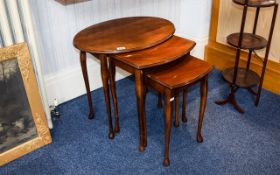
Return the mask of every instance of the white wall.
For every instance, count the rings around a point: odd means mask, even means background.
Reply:
[[[49,101],[51,105],[54,98],[58,99],[59,103],[67,101],[85,93],[85,89],[80,68],[78,50],[73,47],[72,40],[75,34],[82,29],[93,24],[110,19],[128,16],[159,16],[168,19],[173,22],[176,28],[176,34],[195,40],[197,44],[193,54],[202,58],[204,51],[204,46],[208,40],[208,35],[210,16],[211,0],[120,0],[92,0],[87,2],[64,6],[52,0],[30,0],[31,7],[43,56],[42,61],[43,71]],[[95,58],[89,60],[88,64],[88,68],[92,90],[102,86],[100,72],[99,64]],[[124,78],[127,74],[119,70],[117,74],[117,79]]]
[[[200,58],[204,58],[204,48],[207,43],[208,43],[210,22],[211,12],[212,0],[198,0],[194,1],[190,0],[182,0],[181,5],[180,21],[180,25],[176,33],[177,34],[195,40],[197,44],[192,54],[199,57]]]

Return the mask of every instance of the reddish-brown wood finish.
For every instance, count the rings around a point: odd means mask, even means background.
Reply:
[[[103,54],[100,54],[99,57],[101,64],[101,75],[103,86],[104,94],[105,96],[106,108],[108,116],[108,122],[109,132],[108,136],[111,140],[112,139],[114,138],[114,134],[113,130],[112,121],[111,111],[110,102],[109,90],[108,81],[109,77],[108,73],[107,60],[107,56]]]
[[[160,84],[165,87],[167,87],[170,89],[174,89],[180,87],[185,86],[192,83],[196,81],[207,74],[208,74],[208,72],[212,70],[212,65],[208,64],[205,64],[204,61],[195,58],[191,56],[186,56],[186,57],[185,61],[181,62],[179,63],[181,64],[172,65],[172,69],[167,68],[153,73],[149,73],[147,76]],[[149,71],[152,72],[156,70],[154,70]],[[179,75],[178,72],[182,72]]]
[[[135,75],[135,88],[137,100],[138,118],[143,123],[139,123],[140,136],[140,140],[143,139],[140,143],[139,150],[144,151],[146,144],[147,146],[146,123],[145,113],[144,106],[145,108],[144,101],[144,85],[143,78],[144,70],[157,66],[166,64],[175,61],[184,55],[190,52],[195,45],[193,41],[176,36],[170,37],[170,39],[163,43],[154,47],[149,48],[144,50],[122,54],[111,55],[113,64]],[[114,87],[111,86],[112,91],[116,91]],[[117,105],[117,101],[113,100],[116,107]]]
[[[80,63],[82,68],[83,76],[85,84],[87,95],[89,110],[88,118],[91,119],[93,119],[94,115],[92,100],[90,91],[90,87],[88,77],[86,62],[86,53],[82,51],[80,53]]]
[[[139,120],[140,140],[142,137],[142,142],[139,148],[139,151],[143,152],[145,149],[146,144],[147,146],[146,132],[146,128],[144,125],[144,121],[146,121],[145,116],[145,111],[144,97],[145,93],[144,92],[145,88],[143,82],[144,84],[143,77],[143,70],[135,70],[135,88],[137,101],[138,119]],[[142,133],[141,131],[142,129]]]
[[[112,119],[111,115],[108,79],[114,79],[115,70],[111,69],[112,72],[108,73],[108,63],[106,57],[110,54],[122,53],[139,50],[151,47],[165,41],[171,37],[175,30],[174,25],[169,21],[165,19],[156,17],[128,17],[108,21],[93,25],[81,31],[75,35],[73,42],[74,46],[85,54],[85,52],[90,53],[100,59],[101,67],[102,80],[108,116],[109,126],[109,138],[113,139],[114,135],[112,127]],[[86,86],[88,101],[90,109],[90,115],[93,115],[93,111],[92,102],[89,89],[88,77],[86,67],[86,63],[85,59],[81,58],[81,65]],[[117,106],[116,108],[117,103],[114,103],[114,106],[116,118],[115,132],[119,132],[118,115]],[[113,100],[116,100],[116,93],[112,91]],[[144,145],[144,142],[140,140],[140,144]],[[114,88],[115,84],[109,84]]]
[[[169,156],[169,147],[171,126],[171,113],[172,109],[171,100],[175,95],[176,111],[175,127],[179,126],[178,108],[178,94],[180,91],[184,91],[184,94],[187,93],[186,88],[187,87],[199,81],[201,82],[200,95],[201,93],[200,109],[198,122],[197,135],[197,142],[201,143],[203,140],[201,133],[203,119],[206,106],[207,99],[208,85],[208,76],[209,72],[213,69],[213,66],[206,62],[198,59],[192,56],[188,55],[179,60],[175,63],[171,63],[168,65],[157,67],[150,71],[146,71],[145,76],[145,85],[153,88],[165,96],[165,147],[163,165],[167,167],[170,163]]]
[[[176,92],[175,95],[175,117],[174,126],[175,128],[179,127],[179,96],[180,92]],[[188,88],[187,87],[183,89],[183,96],[182,111],[182,122],[185,123],[187,122],[186,112],[187,98],[187,90]]]
[[[201,134],[202,125],[204,116],[205,109],[206,107],[208,91],[208,75],[204,77],[203,77],[201,81],[200,93],[201,95],[200,105],[199,116],[198,122],[197,135],[197,141],[198,143],[202,143],[203,142],[203,138]]]
[[[175,116],[174,127],[177,128],[179,127],[179,92],[176,92],[175,95]]]
[[[177,36],[173,36],[168,40],[162,43],[151,48],[139,51],[121,54],[118,54],[113,56],[115,59],[125,63],[137,69],[144,69],[157,66],[171,62],[177,59],[190,52],[194,47],[196,43],[193,41],[183,38]]]
[[[171,130],[172,112],[172,104],[170,100],[172,97],[172,92],[167,89],[166,88],[165,97],[165,136],[164,155],[164,159],[163,164],[164,166],[168,166],[170,165],[169,154],[170,136]]]
[[[110,85],[111,89],[116,89],[115,80],[115,73],[116,71],[114,63],[109,59],[109,73],[110,83],[111,81]],[[117,103],[114,103],[115,120],[115,126],[114,131],[115,133],[119,133],[120,132],[119,121],[118,110]],[[112,95],[113,99],[113,101],[116,101],[117,99],[116,92],[111,90]]]
[[[167,39],[172,36],[175,30],[174,25],[169,21],[165,19],[156,17],[126,17],[107,21],[93,25],[83,30],[76,35],[73,42],[74,46],[80,50],[93,53],[113,54],[120,53],[135,51],[151,47],[155,45],[159,44],[163,42]]]

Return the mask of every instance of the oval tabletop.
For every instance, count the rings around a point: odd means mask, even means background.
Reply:
[[[113,55],[112,57],[118,60],[135,68],[136,69],[144,69],[161,65],[169,63],[174,61],[178,59],[192,50],[196,44],[195,42],[190,40],[173,35],[171,38],[164,42],[159,45],[138,51]]]
[[[111,54],[129,52],[143,49],[151,47],[161,43],[170,38],[175,32],[175,28],[173,24],[169,21],[165,19],[156,17],[127,17],[107,21],[93,25],[79,32],[74,38],[73,43],[76,48],[82,51],[99,54]]]

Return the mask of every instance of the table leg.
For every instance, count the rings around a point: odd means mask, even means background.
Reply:
[[[144,95],[145,89],[143,79],[143,71],[141,70],[136,70],[135,73],[135,86],[137,102],[138,117],[139,127],[140,142],[139,147],[139,151],[142,152],[145,150],[145,146],[147,145],[146,126],[146,121],[144,103]]]
[[[144,85],[143,100],[143,116],[142,121],[143,125],[142,123],[143,126],[144,140],[143,142],[145,147],[147,147],[147,135],[146,120],[146,97],[148,89],[148,87],[147,89]]]
[[[103,87],[105,99],[106,105],[106,107],[108,118],[109,133],[108,135],[111,140],[112,138],[113,140],[114,136],[112,121],[111,111],[110,102],[109,90],[108,81],[108,73],[107,60],[107,56],[103,54],[100,54],[99,56],[101,64],[101,72]]]
[[[88,78],[87,67],[86,52],[81,51],[80,54],[80,62],[82,70],[84,80],[86,88],[88,104],[89,108],[89,112],[88,117],[89,119],[93,119],[94,118],[94,114],[92,113],[94,113],[93,108],[91,95],[89,82]]]
[[[182,113],[182,122],[186,123],[187,121],[186,112],[187,98],[188,88],[186,87],[183,91],[183,98]]]
[[[179,92],[176,92],[175,95],[175,116],[174,127],[177,128],[179,127]]]
[[[198,122],[197,137],[197,142],[199,143],[203,142],[203,138],[201,134],[202,125],[203,121],[204,115],[205,110],[207,101],[208,87],[208,78],[207,76],[205,77],[201,80],[200,95],[201,93],[200,105],[199,118]]]
[[[162,97],[160,93],[158,91],[158,103],[157,104],[158,108],[162,108]]]
[[[171,99],[171,92],[168,90],[166,90],[165,97],[165,141],[164,158],[163,165],[165,166],[169,166],[170,162],[169,157],[169,150],[170,138],[171,128],[172,104],[170,101]]]
[[[115,75],[116,69],[114,61],[111,60],[111,57],[109,60],[109,71],[110,87],[113,99],[114,110],[115,116],[115,126],[114,131],[115,133],[119,133],[120,132],[119,123],[118,108],[117,101],[116,88],[115,79]]]

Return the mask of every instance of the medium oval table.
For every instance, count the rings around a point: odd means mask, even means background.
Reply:
[[[147,145],[147,132],[146,123],[145,100],[146,88],[144,84],[145,74],[155,69],[164,68],[161,66],[165,65],[168,67],[172,66],[168,63],[174,63],[184,55],[188,55],[193,48],[196,44],[195,42],[190,40],[186,39],[173,35],[170,39],[156,46],[145,49],[140,51],[125,53],[111,55],[109,62],[110,81],[110,85],[112,94],[116,94],[116,89],[114,77],[115,77],[115,67],[117,66],[127,71],[135,76],[135,88],[137,99],[137,106],[139,118],[142,120],[142,125],[139,125],[139,129],[143,135],[140,135],[141,141],[143,142],[139,147],[139,151],[142,153]],[[117,108],[117,102],[114,98],[113,103]]]
[[[114,139],[114,132],[119,132],[117,106],[115,106],[116,125],[113,132],[113,129],[111,112],[109,91],[108,80],[109,76],[108,67],[108,59],[110,59],[110,55],[115,54],[141,50],[154,46],[163,42],[173,36],[175,29],[174,25],[169,21],[165,19],[156,17],[127,17],[107,21],[93,25],[77,33],[74,38],[73,43],[76,48],[80,50],[80,61],[87,93],[87,96],[89,108],[89,112],[88,116],[91,120],[93,117],[93,108],[87,70],[86,53],[89,53],[95,56],[100,60],[101,68],[101,74],[108,118],[109,124],[109,138]],[[144,135],[141,129],[140,130],[140,147],[144,147],[143,139]],[[142,128],[142,118],[138,108],[138,117],[139,127]],[[138,92],[138,88],[136,88],[137,104],[142,96],[141,92]],[[113,99],[116,99],[116,95],[112,93]]]

